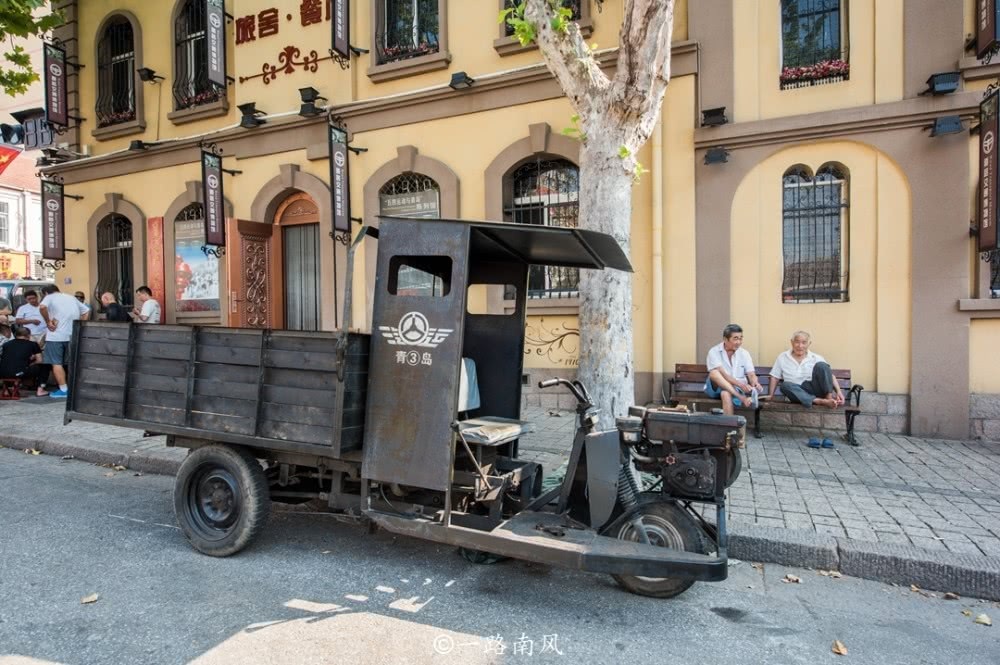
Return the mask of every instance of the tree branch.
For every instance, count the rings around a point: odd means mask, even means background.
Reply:
[[[619,38],[619,50],[616,73],[610,89],[610,101],[624,117],[631,117],[639,122],[639,130],[643,143],[651,132],[655,123],[670,76],[671,44],[675,0],[626,0],[623,22]]]

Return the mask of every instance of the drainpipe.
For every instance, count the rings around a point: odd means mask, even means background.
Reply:
[[[663,259],[662,238],[663,216],[663,182],[664,172],[662,114],[661,108],[661,115],[654,128],[653,139],[651,175],[653,179],[652,224],[652,306],[653,341],[652,356],[652,391],[653,401],[659,401],[662,395],[664,327],[663,314]]]

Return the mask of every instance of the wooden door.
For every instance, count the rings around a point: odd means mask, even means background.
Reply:
[[[271,243],[273,266],[270,277],[271,292],[273,296],[271,310],[272,327],[285,329],[308,330],[319,330],[321,326],[319,209],[315,201],[306,193],[296,192],[283,201],[276,210],[274,220],[276,228]]]
[[[230,301],[228,325],[232,327],[255,328],[275,328],[273,317],[274,300],[271,289],[273,226],[268,224],[243,220],[229,219],[228,224],[229,246],[232,251],[227,255],[230,291]]]

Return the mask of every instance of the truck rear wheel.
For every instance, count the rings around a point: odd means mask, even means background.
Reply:
[[[176,517],[182,530],[194,548],[207,555],[223,557],[236,553],[248,545],[265,524],[270,507],[268,484],[263,470],[257,460],[244,450],[222,444],[214,444],[192,450],[181,466],[175,479],[174,502]]]
[[[638,514],[652,545],[696,553],[704,553],[704,543],[698,527],[691,518],[675,505],[670,503],[657,502],[644,505]],[[614,579],[623,587],[632,593],[657,598],[672,598],[684,592],[694,584],[693,580],[674,578],[659,578],[623,575],[613,575]],[[640,542],[639,534],[633,524],[626,522],[604,534],[622,540]]]

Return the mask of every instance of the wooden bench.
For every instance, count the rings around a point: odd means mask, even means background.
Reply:
[[[686,404],[693,410],[697,410],[698,405],[707,405],[711,408],[721,407],[721,399],[714,399],[705,394],[704,388],[708,375],[707,365],[702,364],[676,364],[674,377],[669,380],[669,402],[673,404]],[[851,369],[833,369],[832,372],[845,397],[845,404],[835,409],[815,407],[818,413],[839,412],[844,413],[846,425],[846,439],[852,445],[858,445],[854,431],[854,421],[860,410],[860,398],[864,387],[851,383]],[[738,408],[737,411],[754,411],[754,436],[761,439],[761,411],[780,404],[789,409],[807,409],[803,405],[791,402],[782,394],[779,386],[772,400],[759,400],[757,410],[749,406]],[[756,367],[757,377],[764,389],[762,395],[767,395],[772,378],[769,374],[771,367]]]

